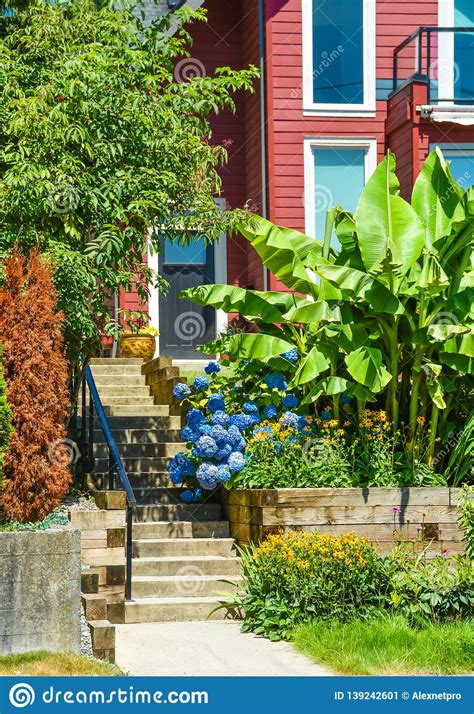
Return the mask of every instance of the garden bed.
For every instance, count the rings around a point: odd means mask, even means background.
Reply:
[[[231,536],[242,545],[252,542],[258,543],[271,533],[298,529],[338,535],[349,531],[377,543],[382,552],[387,552],[399,541],[412,542],[418,547],[428,547],[430,551],[455,553],[464,551],[461,531],[458,524],[458,510],[456,500],[459,489],[445,488],[374,488],[270,489],[236,489],[222,492],[224,512],[230,523]]]

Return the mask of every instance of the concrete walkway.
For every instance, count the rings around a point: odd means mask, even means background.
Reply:
[[[289,643],[283,642],[272,643],[268,640],[240,632],[240,623],[229,621],[206,621],[202,622],[150,623],[117,626],[116,663],[124,672],[138,676],[329,676],[334,674],[323,667],[313,663],[303,655],[297,653]]]

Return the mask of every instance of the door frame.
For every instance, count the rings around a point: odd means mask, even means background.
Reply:
[[[227,235],[223,233],[219,240],[214,243],[214,277],[215,283],[227,284]],[[160,320],[159,307],[159,290],[154,287],[150,287],[150,293],[148,307],[149,320],[150,326],[155,328],[159,331]],[[221,309],[217,309],[215,322],[216,326],[216,337],[220,334],[227,324],[228,320],[227,313]],[[148,266],[156,272],[159,272],[159,253],[155,251],[151,251],[149,245],[148,252]],[[225,198],[218,198],[216,201],[217,206],[223,210],[225,207]],[[155,357],[160,356],[160,341],[158,337],[156,346]]]

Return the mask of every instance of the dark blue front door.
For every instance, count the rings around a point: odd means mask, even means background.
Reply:
[[[214,308],[202,307],[178,297],[180,291],[195,286],[214,282],[215,268],[214,246],[205,244],[204,238],[197,238],[193,243],[185,246],[164,239],[159,258],[159,272],[169,283],[169,293],[159,297],[160,354],[182,359],[205,358],[195,349],[200,345],[216,338],[216,314]]]

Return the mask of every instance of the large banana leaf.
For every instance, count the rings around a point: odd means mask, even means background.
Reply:
[[[425,228],[426,248],[431,251],[436,241],[450,234],[454,216],[461,199],[462,192],[453,177],[439,148],[429,154],[415,183],[412,198],[412,205],[420,218]]]
[[[300,365],[294,378],[295,385],[301,385],[313,380],[329,368],[330,364],[329,360],[320,347],[314,346],[308,353]]]
[[[274,291],[256,291],[257,296],[258,295],[270,304],[278,308],[282,313],[286,313],[290,309],[299,307],[308,304],[312,304],[312,302],[305,297],[303,297],[292,292]]]
[[[349,374],[358,382],[369,388],[374,393],[380,393],[391,380],[392,376],[384,366],[382,352],[376,348],[363,346],[347,355],[346,354],[345,360]]]
[[[360,197],[356,212],[356,228],[360,250],[365,267],[368,271],[379,270],[387,259],[396,264],[402,272],[407,272],[420,255],[425,241],[425,230],[416,212],[399,194],[399,183],[395,173],[395,158],[390,152],[378,166],[367,183]]]
[[[250,243],[256,251],[264,264],[285,286],[292,290],[317,297],[318,291],[318,286],[311,278],[305,263],[307,257],[317,251],[322,252],[322,244],[315,239],[293,230],[277,226],[262,218],[255,215],[249,225],[243,223],[239,227],[239,231]]]
[[[317,273],[332,283],[336,285],[343,291],[345,291],[357,298],[365,300],[373,309],[378,311],[391,314],[400,313],[404,310],[403,306],[395,296],[380,282],[366,273],[354,269],[346,266],[324,265],[319,265],[317,269]]]
[[[336,303],[329,304],[325,301],[320,300],[316,302],[309,302],[305,305],[291,309],[284,316],[285,321],[306,324],[318,324],[321,322],[342,322],[343,318],[340,306]],[[349,305],[344,305],[344,313],[345,317],[344,322],[350,322],[352,318],[352,311]]]
[[[270,359],[294,348],[293,344],[275,336],[258,333],[246,333],[231,336],[228,342],[228,352],[230,357],[242,359],[255,359],[266,363]]]
[[[223,310],[228,313],[233,312],[239,313],[248,320],[265,322],[269,323],[280,322],[282,318],[282,314],[278,308],[268,302],[256,292],[235,286],[223,284],[210,284],[190,288],[180,292],[179,297],[190,300],[200,305],[209,306]]]
[[[451,338],[444,343],[444,350],[440,354],[441,361],[457,371],[474,375],[474,327],[471,326],[469,333],[456,337]]]

